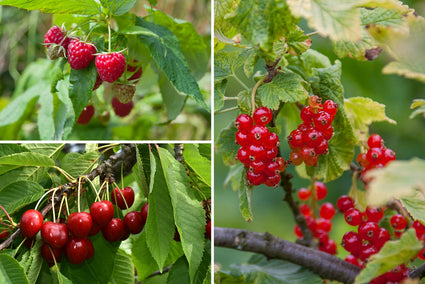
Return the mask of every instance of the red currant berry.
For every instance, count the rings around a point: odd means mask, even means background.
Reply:
[[[416,220],[415,220],[412,225],[413,228],[415,229],[417,237],[420,238],[424,235],[425,235],[425,227],[420,221]]]
[[[322,230],[326,232],[330,232],[332,228],[332,224],[330,220],[322,218],[320,218],[316,220],[317,228],[317,230]]]
[[[295,225],[294,229],[294,233],[298,238],[302,238],[303,236],[302,232],[299,226],[297,225]]]
[[[385,165],[390,162],[395,160],[396,158],[395,152],[393,150],[386,148],[383,152],[382,163]]]
[[[300,155],[304,161],[308,160],[315,156],[316,156],[316,154],[314,148],[306,146],[303,146],[300,150]]]
[[[27,238],[29,239],[34,237],[38,232],[41,228],[43,224],[43,217],[39,211],[32,209],[30,209],[25,212],[22,216],[20,222],[20,227],[21,233],[23,238]]]
[[[334,101],[330,100],[326,100],[323,104],[323,111],[327,112],[331,117],[334,117],[336,115],[338,106]]]
[[[403,278],[403,273],[405,269],[404,265],[400,265],[387,272],[386,274],[386,278],[388,282],[395,283],[400,283]]]
[[[377,237],[373,239],[372,244],[379,250],[383,247],[386,242],[390,239],[390,235],[388,231],[384,228],[380,228],[378,232]]]
[[[305,216],[312,216],[312,212],[311,208],[306,204],[304,203],[302,204],[301,204],[299,208],[302,215]]]
[[[265,182],[264,180],[264,184],[270,187],[276,187],[279,182],[280,182],[281,178],[280,174],[276,174],[271,176],[266,177]]]
[[[115,188],[113,192],[111,192],[111,202],[114,204],[118,205],[119,208],[123,210],[129,208],[133,205],[134,199],[134,192],[132,188],[130,187],[124,187],[124,189]]]
[[[277,153],[278,152],[276,147],[271,147],[273,148],[266,148],[266,152],[265,159],[268,159],[266,160],[270,161],[274,158],[276,157]]]
[[[71,214],[70,214],[67,221],[67,226],[71,234],[76,237],[86,237],[89,233],[91,230],[93,222],[90,213],[84,212],[75,212]]]
[[[62,223],[54,223],[50,221],[44,223],[41,229],[41,236],[44,242],[55,248],[61,248],[67,243],[68,239],[68,230],[66,225]]]
[[[303,139],[308,146],[313,147],[313,148],[318,146],[322,141],[325,141],[322,135],[322,132],[317,130],[317,129],[314,128],[304,133],[303,134]]]
[[[328,239],[328,242],[323,244],[319,244],[319,250],[325,252],[329,254],[334,255],[336,254],[337,247],[335,241],[331,239]]]
[[[326,202],[321,205],[319,213],[322,218],[330,220],[333,218],[336,212],[336,211],[332,203],[328,202]]]
[[[422,260],[425,260],[425,248],[423,248],[418,254],[417,256]]]
[[[377,223],[373,222],[363,222],[365,223],[361,223],[358,228],[358,232],[362,239],[366,240],[371,242],[377,238],[378,234],[380,229]]]
[[[325,231],[318,229],[317,229],[314,235],[314,237],[316,237],[319,241],[319,243],[324,244],[328,242],[329,238],[329,233]]]
[[[312,124],[311,123],[307,123],[303,122],[305,123],[301,123],[298,127],[297,129],[303,133],[309,131],[314,128]]]
[[[364,168],[368,167],[369,163],[368,159],[367,161],[366,153],[359,153],[356,159],[358,163],[358,164]]]
[[[240,162],[246,166],[248,166],[251,161],[248,152],[247,148],[243,147],[240,147],[238,150],[237,154],[237,158]]]
[[[298,198],[303,201],[305,201],[309,199],[311,197],[312,193],[311,191],[305,188],[301,188],[300,190],[299,188],[298,194]]]
[[[267,138],[264,142],[265,146],[269,148],[273,148],[279,146],[279,139],[278,135],[274,132],[269,132],[268,140]]]
[[[330,115],[327,112],[321,111],[314,117],[313,121],[316,128],[323,131],[331,126],[332,119]]]
[[[400,214],[396,214],[391,217],[390,222],[391,226],[396,230],[403,230],[406,228],[407,224],[407,222],[405,218]]]
[[[322,130],[322,134],[324,139],[327,141],[329,141],[333,136],[334,132],[334,128],[331,126],[330,126],[327,128]]]
[[[101,227],[102,227],[109,223],[113,217],[114,215],[114,209],[113,205],[110,201],[106,200],[102,201],[101,201],[93,203],[90,208],[90,212],[93,222],[97,224]]]
[[[311,216],[305,216],[305,221],[306,219],[307,226],[313,234],[316,232],[317,224],[315,219]]]
[[[238,116],[235,122],[235,127],[239,130],[245,133],[248,133],[251,129],[253,125],[253,121],[251,117],[247,114],[242,114]]]
[[[358,226],[362,221],[362,215],[360,211],[354,208],[351,208],[344,212],[344,218],[347,223],[352,226]]]
[[[378,251],[376,247],[370,244],[363,244],[359,253],[359,258],[363,261],[364,261],[370,258],[370,256],[371,256],[377,253]]]
[[[143,228],[143,219],[142,214],[138,211],[131,211],[126,214],[123,220],[124,226],[124,227],[129,233],[133,234],[137,234],[141,232]]]
[[[379,221],[383,218],[384,214],[381,208],[370,207],[368,206],[365,211],[368,221],[379,223]]]
[[[265,158],[266,154],[265,148],[262,146],[253,145],[249,145],[247,149],[247,151],[249,155],[249,159],[252,161],[258,160],[262,160]]]
[[[321,200],[325,198],[327,194],[327,189],[325,185],[321,182],[317,181],[314,184],[314,199],[317,200]]]
[[[379,148],[370,148],[367,153],[366,156],[366,157],[370,164],[375,164],[375,165],[380,163],[383,157],[382,150]]]
[[[248,136],[249,142],[250,142],[255,145],[263,145],[266,140],[268,140],[269,136],[269,131],[266,126],[260,125],[254,125],[248,134]]]
[[[300,165],[303,161],[302,156],[301,158],[300,152],[296,151],[292,151],[290,154],[290,158],[291,162],[294,166],[296,166]]]
[[[314,114],[311,109],[310,106],[306,106],[301,110],[300,115],[300,116],[303,121],[303,122],[310,123],[314,120],[313,119]]]
[[[344,196],[339,197],[337,201],[337,207],[341,212],[345,212],[349,209],[352,208],[354,208],[354,200],[350,197],[346,195],[342,195]]]
[[[241,146],[245,146],[249,144],[248,135],[244,133],[239,130],[238,132],[237,130],[235,137],[236,143],[240,145]]]
[[[110,242],[114,242],[120,240],[124,234],[124,224],[122,220],[117,218],[113,218],[107,225],[102,228],[102,234],[105,239]]]
[[[322,139],[320,143],[316,146],[315,147],[314,149],[317,155],[328,154],[329,151],[328,144],[327,140],[323,139]]]
[[[303,132],[298,129],[294,129],[287,138],[290,146],[295,148],[299,148],[303,146],[305,142],[304,143],[303,136]]]
[[[311,167],[316,166],[318,161],[318,156],[316,155],[314,156],[309,157],[305,160],[304,161],[305,165]]]
[[[314,95],[309,98],[309,105],[312,109],[316,108],[320,108],[321,106],[322,99],[316,95]]]
[[[79,264],[83,262],[86,258],[87,254],[87,244],[85,238],[71,237],[70,238],[65,247],[65,253],[69,262],[73,264]]]
[[[346,262],[350,263],[359,267],[362,267],[358,258],[350,254],[351,255],[347,255],[345,259]]]
[[[342,239],[342,243],[341,244],[344,248],[346,250],[352,254],[355,255],[357,255],[359,250],[361,249],[362,241],[361,237],[356,233],[352,231],[348,231],[350,232],[345,233]]]
[[[380,136],[381,135],[376,134],[372,134],[368,139],[367,143],[369,148],[381,148],[384,144],[384,142]]]
[[[266,177],[263,173],[257,173],[248,171],[246,176],[248,181],[253,185],[259,185],[263,183],[265,181]]]
[[[284,158],[280,157],[277,157],[276,160],[277,164],[278,162],[279,167],[279,171],[281,172],[285,171],[286,167],[286,164]]]
[[[56,260],[56,262],[61,262],[63,250],[63,248],[54,248],[50,247],[47,243],[43,243],[41,247],[41,254],[42,256],[46,261],[49,265],[53,265],[55,261],[53,260]]]
[[[265,107],[260,107],[256,109],[253,115],[253,119],[256,125],[264,125],[268,124],[271,120],[273,116],[273,114],[271,110],[269,108]]]
[[[258,161],[256,160],[251,162],[249,168],[250,171],[258,173],[262,173],[266,167],[266,163],[260,160]]]
[[[267,176],[272,176],[276,174],[280,174],[280,170],[279,169],[280,167],[278,163],[276,162],[272,162],[268,164],[265,167],[264,171]]]

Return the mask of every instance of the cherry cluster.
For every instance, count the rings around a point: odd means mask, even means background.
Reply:
[[[299,208],[306,221],[308,227],[313,235],[314,239],[318,241],[318,248],[322,251],[333,255],[336,254],[337,249],[336,242],[328,237],[332,227],[331,219],[335,216],[336,211],[332,203],[326,202],[320,206],[319,213],[320,218],[315,218],[315,213],[307,203],[302,203]],[[327,187],[321,182],[315,181],[312,189],[301,188],[298,192],[298,196],[301,201],[311,201],[315,206],[318,201],[323,200],[327,194]],[[297,224],[294,229],[295,235],[299,238],[303,238],[302,232],[299,226]]]
[[[131,207],[134,201],[134,191],[130,186],[123,189],[115,188],[111,193],[111,201],[106,200],[95,202],[90,206],[90,212],[75,212],[70,214],[65,223],[48,221],[44,222],[43,217],[39,211],[32,209],[26,211],[22,216],[20,222],[20,227],[22,238],[26,238],[25,243],[30,247],[38,232],[41,231],[41,236],[43,243],[41,250],[42,255],[49,265],[53,265],[56,262],[60,262],[63,254],[64,253],[71,264],[78,264],[93,257],[94,253],[94,248],[90,238],[101,231],[104,238],[110,242],[114,242],[127,239],[130,234],[137,234],[141,232],[146,222],[149,205],[145,204],[140,211],[132,211],[127,213],[123,219],[118,218],[114,218],[114,204],[121,209],[127,209]]]
[[[309,105],[304,107],[300,112],[300,116],[303,122],[299,125],[297,129],[293,130],[287,138],[289,145],[292,150],[290,154],[290,160],[295,166],[299,165],[303,162],[308,166],[315,166],[317,163],[319,155],[326,154],[328,153],[328,141],[332,138],[334,130],[331,124],[337,112],[338,105],[334,101],[330,100],[325,101],[322,105],[320,96],[312,95],[309,100]]]
[[[277,157],[279,142],[279,138],[276,133],[270,131],[266,126],[272,119],[273,115],[271,109],[264,107],[260,107],[255,110],[253,117],[247,114],[242,114],[238,116],[235,122],[235,126],[238,130],[235,135],[236,143],[240,145],[236,158],[245,165],[248,170],[246,176],[248,183],[254,185],[259,185],[263,183],[271,187],[276,187],[280,180],[280,173],[286,169],[285,159]]]
[[[357,157],[357,161],[362,168],[363,168],[360,176],[364,182],[368,183],[364,178],[364,174],[371,169],[376,168],[381,168],[385,166],[390,162],[395,160],[396,156],[394,151],[384,146],[384,141],[379,134],[373,134],[368,138],[367,143],[368,149],[366,153],[360,153]]]

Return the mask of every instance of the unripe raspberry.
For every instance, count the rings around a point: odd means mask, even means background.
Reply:
[[[123,104],[125,104],[129,103],[133,99],[136,89],[135,85],[123,84],[119,84],[115,83],[113,86],[113,90],[115,94],[115,97]]]

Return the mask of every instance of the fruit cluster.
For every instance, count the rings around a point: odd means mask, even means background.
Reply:
[[[315,213],[307,203],[302,203],[299,208],[306,221],[308,227],[312,233],[315,240],[317,240],[319,245],[318,248],[322,251],[333,255],[336,254],[337,249],[336,242],[328,237],[332,227],[331,219],[335,216],[336,211],[332,203],[326,202],[320,206],[319,213],[320,218],[315,218]],[[318,201],[323,200],[327,194],[327,188],[322,182],[316,181],[313,185],[313,189],[301,188],[298,192],[298,196],[301,201],[311,201],[314,205]],[[303,234],[299,226],[297,224],[294,229],[295,235],[299,238],[303,238]]]
[[[113,84],[112,89],[115,94],[112,100],[112,104],[114,111],[118,116],[123,117],[129,114],[133,106],[133,99],[136,89],[136,85],[142,74],[142,68],[137,60],[126,62],[126,59],[122,52],[107,52],[97,53],[97,49],[93,43],[86,42],[77,37],[69,36],[66,30],[57,26],[52,26],[45,35],[44,44],[46,45],[48,57],[53,60],[63,57],[67,58],[71,68],[77,70],[87,68],[94,59],[98,74],[93,89],[96,90],[105,81]],[[81,124],[85,124],[89,123],[95,112],[94,105],[87,105],[77,119],[77,123]],[[125,72],[124,80],[118,81]]]
[[[48,221],[44,222],[43,217],[39,211],[31,209],[26,211],[22,216],[20,222],[20,227],[22,238],[26,238],[26,244],[31,244],[38,232],[41,231],[41,236],[43,243],[41,250],[42,257],[52,266],[55,262],[60,262],[63,254],[64,253],[70,263],[78,264],[93,257],[94,253],[94,248],[90,238],[101,231],[105,240],[112,242],[127,239],[130,234],[137,234],[141,232],[147,220],[148,207],[147,203],[142,207],[141,211],[132,211],[127,213],[123,219],[118,218],[114,218],[114,204],[121,209],[127,209],[131,207],[134,201],[134,191],[130,186],[123,189],[115,188],[111,193],[111,201],[106,200],[95,202],[90,206],[90,212],[75,212],[70,214],[65,223]]]
[[[317,163],[319,155],[326,154],[328,153],[328,141],[332,138],[334,130],[332,126],[332,122],[337,112],[338,105],[334,101],[330,100],[325,101],[322,105],[320,96],[312,95],[309,100],[309,105],[304,107],[301,111],[300,116],[303,122],[299,125],[297,129],[293,130],[287,138],[289,145],[292,150],[290,154],[291,163],[296,166],[302,164],[303,161],[308,166],[315,166]]]
[[[379,134],[372,134],[368,139],[367,143],[368,149],[366,153],[360,153],[357,157],[357,161],[362,168],[363,168],[360,177],[363,181],[367,183],[367,182],[364,178],[364,174],[371,169],[376,168],[381,168],[385,166],[390,162],[395,160],[396,158],[394,151],[384,146],[384,141]]]
[[[265,107],[258,107],[255,111],[252,118],[249,114],[242,114],[238,116],[235,122],[235,126],[238,130],[235,135],[236,143],[240,145],[236,158],[248,169],[246,176],[248,184],[255,185],[265,184],[275,188],[280,181],[280,173],[285,170],[286,166],[284,158],[277,157],[278,151],[279,139],[276,133],[270,131],[266,126],[272,119],[273,115],[271,110]]]

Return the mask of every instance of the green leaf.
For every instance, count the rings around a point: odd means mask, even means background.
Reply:
[[[100,14],[100,5],[97,1],[93,0],[75,0],[71,1],[65,0],[34,0],[30,1],[24,0],[2,0],[0,3],[2,5],[7,5],[24,9],[31,10],[39,10],[44,13],[59,14],[70,14],[91,15]]]
[[[288,51],[291,55],[300,55],[309,49],[312,43],[312,41],[309,36],[305,35],[303,30],[297,28],[292,30],[288,33],[288,34],[285,39],[285,41],[289,48]]]
[[[240,111],[246,113],[252,113],[252,101],[251,103],[252,95],[248,91],[244,89],[245,90],[240,91],[237,96],[237,100],[238,106]],[[259,97],[260,96],[256,96],[255,99],[255,103],[257,104],[261,104]]]
[[[173,207],[167,182],[163,172],[159,158],[156,154],[151,153],[151,173],[149,203],[149,212],[145,228],[146,234],[147,244],[152,256],[158,265],[160,272],[163,268],[167,257],[169,253],[175,230],[174,221]]]
[[[169,274],[167,278],[167,284],[175,284],[186,283],[190,283],[189,270],[189,265],[187,261],[185,256],[183,256],[177,260],[170,269]]]
[[[27,205],[36,201],[44,194],[44,190],[42,186],[37,183],[29,181],[16,181],[8,185],[0,190],[0,203],[10,215],[15,211]],[[4,211],[0,211],[0,217],[4,215]]]
[[[53,140],[55,137],[55,127],[53,118],[52,113],[53,115],[53,96],[49,91],[40,95],[38,102],[40,106],[37,117],[37,122],[38,130],[40,135],[40,139],[45,140]]]
[[[241,178],[245,173],[244,169],[244,165],[241,163],[237,163],[239,164],[231,165],[229,169],[228,174],[224,182],[224,185],[228,187],[229,183],[233,191],[239,190],[240,186]]]
[[[386,116],[385,111],[385,105],[376,102],[369,98],[365,97],[353,97],[344,100],[344,108],[348,118],[354,130],[354,134],[356,135],[357,141],[366,141],[368,134],[368,128],[372,122],[384,121],[388,122],[392,124],[396,124],[396,122]]]
[[[129,11],[134,5],[136,2],[136,0],[101,0],[102,6],[111,11],[112,14],[117,16],[122,15]]]
[[[241,57],[245,49],[234,49],[236,50],[228,51],[221,50],[214,54],[214,82],[218,82],[231,76],[235,76],[236,70],[243,65],[244,61]]]
[[[81,175],[89,173],[94,167],[98,163],[97,159],[99,158],[100,154],[97,150],[92,150],[94,151],[87,152],[83,154],[75,153],[70,153],[66,155],[62,161],[62,166],[61,164],[62,169],[75,178]]]
[[[242,175],[240,176],[239,197],[240,201],[239,208],[241,213],[245,220],[245,221],[250,222],[253,220],[253,216],[251,208],[251,197],[253,189],[253,187],[251,186],[247,186],[246,179],[246,170],[242,171]]]
[[[159,147],[159,154],[162,170],[172,203],[175,223],[179,233],[183,250],[189,264],[189,274],[192,280],[202,259],[202,254],[204,246],[205,220],[205,213],[200,203],[196,198],[190,184],[185,168],[165,149]]]
[[[422,221],[422,223],[425,223],[425,197],[422,193],[417,191],[413,195],[400,198],[400,200],[404,208],[408,211],[409,215],[413,217],[413,219]]]
[[[58,83],[58,91],[57,96],[61,103],[58,107],[56,113],[55,120],[55,124],[56,128],[55,131],[58,137],[66,139],[72,130],[76,116],[74,112],[73,105],[68,95],[69,84],[69,80],[63,80]]]
[[[240,2],[235,11],[231,14],[227,16],[227,18],[253,46],[260,49],[266,53],[272,51],[274,41],[282,37],[290,30],[295,27],[296,19],[291,14],[284,0],[246,0]]]
[[[131,256],[127,255],[123,250],[119,249],[116,254],[112,273],[110,281],[113,283],[127,284],[131,284],[134,283],[135,278],[134,277],[134,264],[133,264]]]
[[[204,281],[208,281],[211,277],[210,273],[211,263],[211,242],[208,240],[206,240],[206,244],[204,248],[202,260],[200,265],[194,276],[193,283],[204,283]]]
[[[136,175],[137,173],[137,178],[139,181],[145,197],[148,197],[149,193],[149,180],[147,180],[148,175],[146,174],[145,170],[149,169],[149,165],[145,162],[147,161],[143,159],[141,154],[143,150],[139,149],[139,147],[145,147],[139,145],[136,149],[137,166],[137,170]],[[146,154],[147,158],[149,158],[149,154]],[[149,146],[147,145],[145,144],[145,146]],[[146,147],[145,150],[147,150]]]
[[[181,113],[184,106],[186,102],[187,95],[179,93],[174,87],[167,79],[167,78],[163,72],[161,72],[160,79],[158,82],[161,92],[163,98],[163,102],[166,108],[168,116],[168,121],[174,120]]]
[[[37,84],[31,87],[26,90],[16,98],[3,109],[1,110],[0,115],[0,126],[3,126],[11,124],[17,121],[21,118],[24,113],[26,109],[28,104],[35,98],[41,95],[42,93],[49,92],[49,85],[44,81],[42,81]]]
[[[184,147],[183,155],[185,163],[200,179],[204,183],[209,186],[211,186],[211,164],[209,160],[201,155],[198,148],[196,144],[185,144]],[[1,157],[0,160],[1,162]]]
[[[37,153],[30,153],[24,152],[22,153],[18,153],[0,157],[0,165],[6,165],[29,166],[51,167],[55,166],[55,162],[49,157],[45,155]]]
[[[225,79],[214,83],[214,111],[216,112],[223,108],[224,106],[224,96],[227,85],[227,79]]]
[[[387,242],[378,253],[372,256],[366,266],[356,278],[355,282],[356,284],[367,283],[374,278],[390,270],[399,265],[407,262],[418,254],[418,253],[422,248],[422,242],[418,240],[414,229],[409,229],[401,236],[400,240]]]
[[[137,16],[136,25],[149,30],[158,36],[154,36],[142,34],[137,35],[138,39],[149,47],[152,56],[159,68],[164,72],[168,79],[178,92],[192,97],[199,105],[208,110],[209,108],[203,99],[201,92],[197,83],[193,76],[190,74],[190,70],[180,48],[178,40],[172,32],[166,28],[147,21]]]
[[[278,109],[281,102],[295,102],[299,101],[304,100],[308,98],[308,94],[302,85],[303,81],[301,77],[294,73],[289,72],[285,73],[280,73],[269,83],[264,84],[259,87],[257,93],[260,99],[261,99],[262,105],[270,108],[276,110]]]
[[[221,155],[223,160],[226,165],[232,165],[238,162],[235,159],[239,146],[235,141],[235,137],[237,130],[234,126],[234,122],[230,122],[228,126],[222,129],[217,138],[215,145],[217,155]]]
[[[228,282],[218,282],[221,283],[253,283],[276,284],[318,284],[323,283],[323,280],[317,275],[312,272],[308,269],[286,261],[274,259],[267,261],[265,257],[261,255],[253,255],[247,264],[233,264],[230,271],[221,271],[222,275],[220,277],[228,280]]]
[[[372,181],[368,185],[368,203],[372,206],[381,206],[393,198],[398,198],[410,196],[418,189],[425,195],[425,175],[423,174],[425,171],[425,161],[417,158],[412,158],[411,160],[405,161],[393,161],[381,169],[374,169],[367,172],[366,177],[367,179],[372,178]]]
[[[318,31],[323,36],[329,36],[333,41],[346,40],[356,41],[361,39],[361,23],[359,10],[355,6],[357,1],[353,0],[345,0],[336,2],[332,0],[288,0],[287,3],[290,8],[294,16],[306,18],[309,26],[313,29]]]
[[[409,117],[411,119],[418,115],[418,114],[422,114],[425,115],[425,100],[421,99],[414,99],[410,107],[411,109],[415,109],[411,114]]]
[[[71,69],[69,81],[70,82],[69,89],[69,97],[73,104],[75,116],[77,118],[88,103],[88,102],[91,97],[97,74],[97,70],[96,69],[93,61],[88,67],[80,70]]]
[[[50,270],[52,276],[56,279],[57,279],[57,283],[62,284],[73,284],[73,282],[71,281],[61,273],[59,269],[58,270],[56,266],[53,266]]]
[[[4,254],[0,254],[0,283],[9,284],[27,284],[30,282],[25,274],[24,270],[14,258],[8,255]]]
[[[20,264],[24,269],[27,276],[30,282],[28,283],[32,284],[36,283],[39,274],[43,263],[43,261],[40,250],[41,250],[42,241],[38,239],[32,248],[32,249],[27,251],[23,254],[22,259],[20,262]]]

